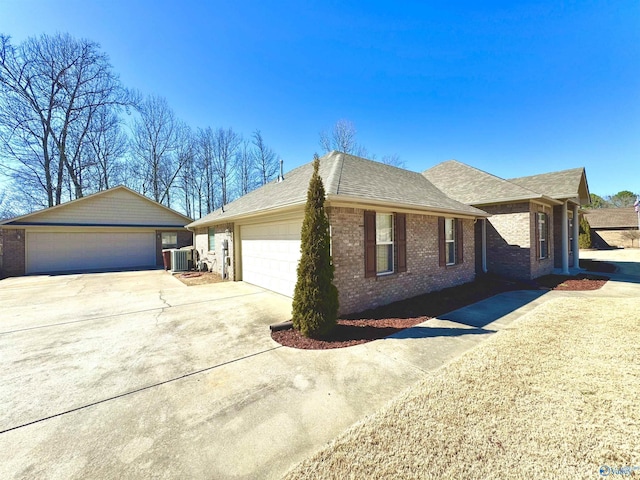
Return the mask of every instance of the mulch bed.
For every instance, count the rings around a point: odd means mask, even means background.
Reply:
[[[358,313],[344,316],[338,319],[337,325],[329,337],[322,339],[313,339],[304,337],[296,330],[290,329],[271,332],[272,338],[282,345],[295,348],[319,350],[348,347],[369,342],[389,336],[443,314],[507,291],[549,289],[574,291],[599,289],[607,282],[606,278],[588,274],[582,274],[572,277],[568,276],[550,275],[539,278],[532,282],[518,282],[487,274],[474,282],[415,297]]]
[[[221,282],[223,281],[222,277],[219,274],[211,272],[186,272],[182,273],[173,273],[173,276],[179,280],[183,283],[188,286],[209,284]]]

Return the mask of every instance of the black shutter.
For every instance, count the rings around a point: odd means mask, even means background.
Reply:
[[[364,211],[364,241],[365,253],[364,257],[365,269],[365,278],[370,277],[375,277],[377,272],[376,263],[376,214],[372,211]]]
[[[463,219],[456,219],[455,231],[456,235],[456,264],[462,264],[464,260],[463,251],[464,251],[463,244],[464,231],[463,230]]]
[[[397,246],[397,272],[406,272],[407,268],[406,257],[406,214],[396,214],[396,224],[395,226],[396,230],[395,235]]]

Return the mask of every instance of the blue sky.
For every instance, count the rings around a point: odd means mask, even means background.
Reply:
[[[11,35],[16,43],[39,33],[65,32],[99,42],[125,86],[166,97],[178,116],[193,127],[231,127],[247,136],[258,128],[289,170],[310,160],[319,147],[318,132],[346,118],[356,125],[359,142],[378,155],[398,154],[410,170],[420,171],[453,158],[505,178],[585,166],[591,192],[606,195],[625,189],[640,193],[640,5],[638,1],[459,2],[237,1],[140,1],[2,0],[0,4],[0,32]]]

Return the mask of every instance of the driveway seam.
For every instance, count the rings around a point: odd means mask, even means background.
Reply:
[[[55,418],[82,410],[104,403],[137,393],[180,380],[199,374],[246,359],[276,350],[282,348],[282,344],[274,347],[231,360],[212,366],[201,369],[166,380],[132,390],[116,395],[80,406],[35,420],[19,425],[2,430],[0,430],[0,435],[8,432],[46,421]]]
[[[219,301],[266,293],[262,291],[220,298],[197,301],[165,306],[155,307],[147,309],[128,312],[123,312],[100,316],[92,317],[84,319],[37,326],[0,332],[0,335],[3,335],[17,333],[44,328],[73,324],[122,316],[143,313],[152,312],[156,310],[164,311],[168,308],[173,308]],[[166,304],[168,303],[164,300],[161,300]]]

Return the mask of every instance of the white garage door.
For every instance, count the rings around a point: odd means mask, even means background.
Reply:
[[[131,233],[127,232],[123,233],[74,233],[31,232],[27,233],[26,251],[26,273],[39,273],[104,269],[110,269],[153,266],[156,262],[155,243],[155,236],[154,232]]]
[[[242,277],[243,281],[292,297],[297,277],[297,267],[300,256],[300,243],[302,219],[275,223],[241,226]]]

